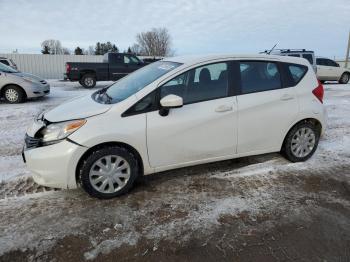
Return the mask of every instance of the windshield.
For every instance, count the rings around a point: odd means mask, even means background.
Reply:
[[[123,78],[116,82],[112,85],[96,92],[93,95],[94,100],[100,103],[109,104],[113,103],[117,103],[123,100],[136,93],[163,75],[169,72],[175,68],[181,65],[180,63],[164,61],[159,61],[146,66]]]
[[[5,65],[2,63],[0,63],[0,71],[7,73],[17,73],[18,71],[10,67]]]

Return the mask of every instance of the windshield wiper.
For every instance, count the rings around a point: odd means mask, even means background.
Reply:
[[[107,104],[110,104],[112,102],[113,98],[109,95],[107,94],[107,90],[109,86],[107,87],[105,87],[100,90],[96,92],[95,99],[99,102],[103,102]],[[107,99],[104,99],[105,98]]]

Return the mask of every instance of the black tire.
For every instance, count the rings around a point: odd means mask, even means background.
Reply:
[[[343,73],[339,81],[339,84],[347,84],[349,82],[350,78],[350,73],[346,72],[344,73]]]
[[[85,76],[84,74],[79,82],[84,88],[92,88],[96,86],[96,79],[95,75],[91,74],[85,74]]]
[[[83,188],[90,196],[102,199],[108,199],[116,197],[127,193],[133,186],[135,181],[139,175],[139,167],[138,162],[134,155],[124,148],[116,146],[112,146],[98,149],[88,156],[85,160],[80,167],[79,172],[80,178],[80,182]],[[102,158],[110,155],[122,157],[129,165],[130,169],[130,176],[125,184],[122,188],[117,191],[113,193],[107,193],[101,192],[95,189],[90,180],[90,171],[95,163],[99,161]]]
[[[292,162],[300,162],[305,161],[311,157],[313,155],[317,148],[319,141],[321,132],[320,127],[310,122],[306,121],[305,122],[301,122],[297,124],[288,132],[281,150],[282,155],[287,159]],[[298,131],[303,128],[306,128],[311,129],[314,134],[315,139],[315,143],[311,151],[307,155],[300,157],[297,156],[293,153],[292,148],[292,141],[295,136],[296,136]]]
[[[24,102],[26,98],[26,94],[23,89],[17,86],[13,85],[8,85],[10,86],[5,87],[2,94],[3,94],[4,99],[9,103],[22,103]]]

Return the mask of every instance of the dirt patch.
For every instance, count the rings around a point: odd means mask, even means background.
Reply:
[[[318,193],[322,191],[326,191],[339,194],[342,195],[347,198],[350,199],[350,181],[341,181],[329,178],[327,179],[324,178],[319,176],[306,176],[308,177],[304,177],[304,189],[306,192],[313,193]]]
[[[35,183],[32,177],[21,177],[8,182],[2,182],[0,185],[0,199],[19,197],[24,196],[30,194],[44,192],[53,191],[57,191],[60,189],[57,189],[41,186]]]

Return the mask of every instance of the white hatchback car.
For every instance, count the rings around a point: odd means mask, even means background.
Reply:
[[[50,187],[67,188],[75,188],[80,184],[90,195],[101,198],[110,198],[126,193],[132,186],[138,176],[166,170],[239,157],[274,152],[282,152],[285,157],[293,162],[306,160],[312,156],[316,149],[322,132],[325,126],[325,111],[322,103],[323,95],[323,86],[319,83],[309,62],[300,58],[266,55],[244,56],[222,55],[194,56],[168,58],[151,64],[133,73],[109,86],[90,95],[74,99],[38,116],[27,131],[23,156],[37,183]]]

